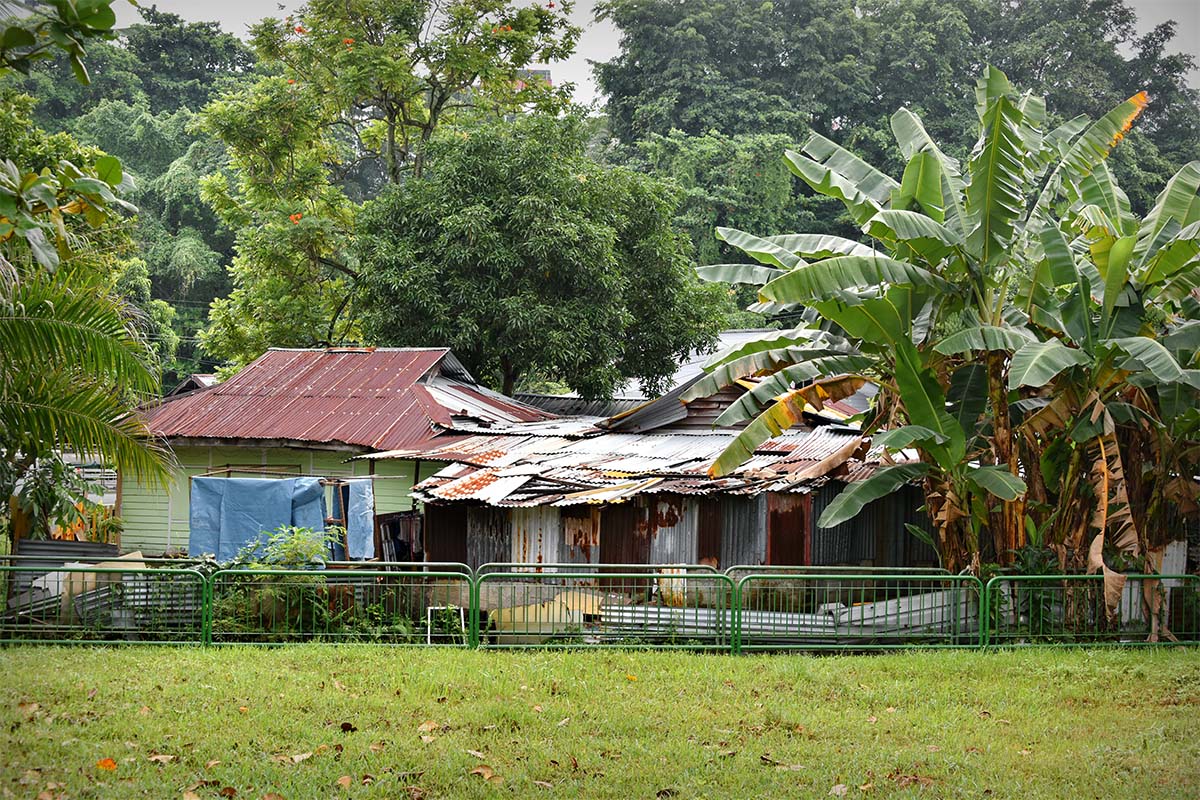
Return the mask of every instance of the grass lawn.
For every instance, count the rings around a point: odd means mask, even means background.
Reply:
[[[938,652],[858,657],[732,656],[628,652],[491,652],[315,646],[279,648],[143,649],[8,648],[0,650],[0,796],[77,798],[566,797],[646,798],[795,797],[1200,798],[1200,652],[1194,650],[1120,651]]]

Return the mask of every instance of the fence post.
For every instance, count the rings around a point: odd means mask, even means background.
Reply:
[[[214,611],[213,606],[214,602],[213,583],[214,574],[210,574],[202,577],[202,646],[210,646],[212,642],[212,632]]]
[[[740,655],[742,651],[741,648],[741,581],[735,582],[730,578],[730,584],[732,588],[731,595],[731,651],[733,655]]]
[[[476,650],[479,646],[479,637],[480,600],[479,581],[481,576],[474,573],[468,576],[469,586],[468,594],[469,604],[468,614],[469,618],[468,647]]]

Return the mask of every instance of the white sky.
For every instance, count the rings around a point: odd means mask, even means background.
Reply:
[[[573,21],[584,29],[575,55],[567,61],[550,65],[555,82],[572,82],[576,85],[575,100],[587,104],[596,99],[597,92],[588,61],[606,61],[618,52],[618,32],[611,24],[592,21],[594,0],[577,0],[571,15]],[[303,3],[271,0],[143,0],[146,5],[156,3],[160,10],[173,12],[191,21],[218,20],[225,29],[244,37],[249,25],[266,16],[283,16]],[[1174,19],[1178,22],[1177,34],[1170,47],[1171,51],[1186,50],[1200,61],[1200,0],[1129,0],[1139,18],[1139,29],[1144,32],[1166,19]],[[130,3],[119,0],[114,5],[120,26],[139,21],[136,10]],[[1191,72],[1189,80],[1192,86],[1200,85],[1200,70]]]

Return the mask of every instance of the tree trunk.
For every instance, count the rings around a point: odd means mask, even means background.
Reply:
[[[1005,377],[1005,353],[993,351],[987,355],[989,396],[992,412],[992,447],[996,465],[1006,466],[1014,476],[1020,476],[1018,451],[1014,444]],[[992,536],[998,561],[1004,565],[1012,560],[1012,551],[1021,547],[1025,541],[1024,521],[1025,511],[1025,500],[1023,496],[1013,501],[1002,503],[999,513],[991,515]]]
[[[503,376],[503,384],[502,393],[507,396],[511,397],[513,395],[517,378],[519,377],[520,371],[507,357],[501,357],[501,365]]]

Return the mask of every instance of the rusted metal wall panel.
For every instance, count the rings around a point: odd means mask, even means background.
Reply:
[[[649,540],[645,533],[645,509],[633,502],[602,506],[601,512],[600,563],[609,563],[642,564],[649,563]]]
[[[768,493],[767,498],[768,520],[767,563],[774,565],[802,565],[811,563],[811,520],[812,498],[807,494],[788,494]]]
[[[754,497],[740,496],[725,496],[720,499],[722,516],[721,554],[720,565],[722,569],[737,565],[760,565],[766,563],[767,529],[766,494]]]
[[[485,563],[507,561],[511,552],[511,527],[508,510],[487,506],[470,508],[467,518],[467,563],[474,568]]]
[[[600,557],[600,549],[601,511],[598,505],[564,507],[561,511],[562,531],[562,547],[559,560],[564,563],[590,564],[599,563]]]
[[[866,505],[856,517],[833,528],[823,529],[815,526],[815,521],[845,486],[839,482],[830,482],[820,487],[813,495],[813,564],[835,565],[908,566],[936,566],[938,562],[934,551],[907,531],[904,523],[911,523],[929,530],[929,518],[918,508],[925,502],[922,488],[915,486],[908,486]]]
[[[721,567],[720,563],[723,521],[721,499],[711,497],[705,497],[697,499],[697,563],[706,563],[716,567]]]
[[[647,513],[645,517],[647,534],[650,540],[649,559],[652,564],[693,564],[697,562],[698,528],[698,508],[695,498],[686,498],[676,495],[655,495],[647,498],[646,505]]]
[[[556,563],[560,557],[562,542],[561,517],[559,508],[550,506],[509,509],[511,524],[511,561],[522,563]]]
[[[461,505],[425,505],[425,557],[427,561],[452,562],[465,563],[467,559],[467,539],[466,535],[468,507]]]

